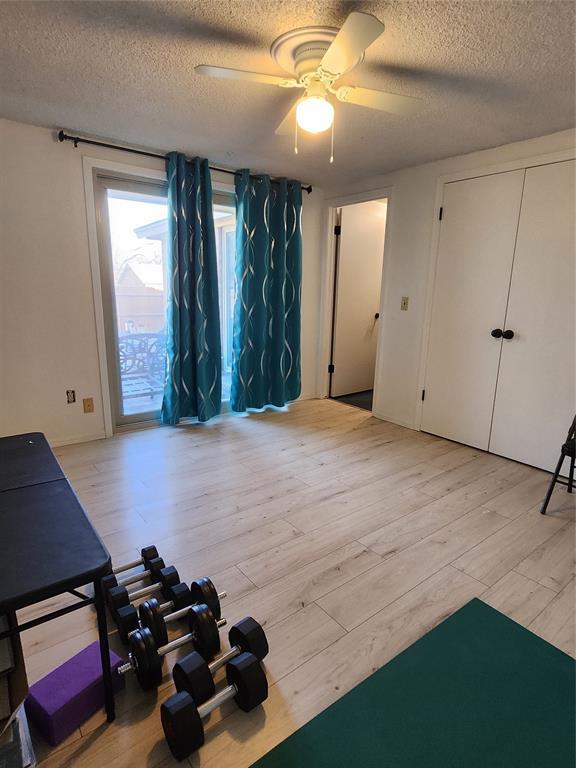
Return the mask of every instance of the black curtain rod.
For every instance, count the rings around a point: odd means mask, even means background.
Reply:
[[[87,144],[111,149],[165,160],[165,155],[158,153],[142,150],[111,143],[69,135],[62,130],[58,131],[58,141],[63,142],[68,141],[73,143],[75,148],[80,144]],[[211,165],[208,167],[212,170],[231,175],[235,175],[236,171]],[[309,194],[312,192],[312,185],[302,185],[301,189]]]

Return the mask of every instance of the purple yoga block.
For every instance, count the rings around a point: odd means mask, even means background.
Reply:
[[[104,706],[104,692],[99,644],[97,640],[36,683],[30,689],[25,704],[28,717],[46,741],[53,746],[57,745],[74,731],[92,715]],[[124,676],[116,673],[117,668],[124,662],[116,653],[110,651],[113,685],[115,692],[123,688],[125,684]]]

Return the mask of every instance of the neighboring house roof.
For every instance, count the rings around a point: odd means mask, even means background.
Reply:
[[[124,264],[118,279],[118,285],[134,285],[134,276],[141,285],[155,290],[162,291],[164,284],[162,264],[153,262],[145,263],[131,261]]]
[[[161,219],[141,226],[134,229],[134,233],[140,238],[144,238],[152,240],[161,240],[167,237],[168,229],[167,219]]]

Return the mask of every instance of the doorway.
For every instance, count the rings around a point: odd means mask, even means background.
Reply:
[[[381,285],[384,259],[384,246],[387,211],[387,198],[346,205],[336,209],[335,248],[329,375],[329,398],[372,412],[372,408],[380,311]]]

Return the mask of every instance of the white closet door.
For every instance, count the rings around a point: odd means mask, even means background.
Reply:
[[[483,449],[488,447],[501,344],[501,340],[491,336],[491,330],[503,327],[522,193],[524,169],[445,184],[443,208],[426,374],[422,426],[423,430]]]
[[[490,446],[492,452],[549,470],[553,469],[575,411],[574,351],[575,347],[574,283],[575,269],[574,216],[574,160],[527,169],[505,328],[514,332],[514,338],[503,342]]]

